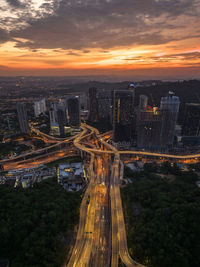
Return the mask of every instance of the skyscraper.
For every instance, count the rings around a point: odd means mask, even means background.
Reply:
[[[57,109],[56,114],[57,112],[57,119],[59,130],[59,134],[60,136],[64,136],[65,132],[64,129],[66,118],[66,110],[61,107],[58,106]]]
[[[200,104],[198,103],[186,103],[185,107],[184,118],[183,126],[183,130],[182,134],[185,136],[200,136]]]
[[[97,93],[97,89],[93,87],[91,88],[89,88],[88,97],[88,105],[89,113],[88,120],[92,122],[96,122],[98,119],[98,110]]]
[[[29,129],[28,120],[27,111],[25,103],[19,102],[18,101],[16,108],[17,106],[18,121],[19,119],[20,131],[23,133],[29,133]]]
[[[161,100],[160,108],[162,113],[162,138],[161,140],[163,148],[167,149],[173,146],[174,137],[175,133],[175,129],[178,116],[179,109],[180,103],[179,97],[176,96],[175,97],[173,92],[169,91],[168,96],[166,97],[162,97]]]
[[[144,96],[140,96],[140,103],[138,108],[137,129],[137,147],[140,149],[144,149],[154,151],[165,151],[172,148],[174,139],[175,131],[179,108],[180,103],[179,98],[175,96],[172,92],[169,92],[168,97],[161,97],[161,103],[160,108],[147,106],[147,98]]]
[[[111,92],[112,91],[110,91],[100,90],[97,95],[98,111],[98,119],[101,120],[105,120],[109,122],[111,122],[112,113],[111,115],[112,110],[111,105],[112,105]]]
[[[139,109],[141,110],[145,110],[147,107],[148,101],[148,97],[145,95],[140,95],[139,102]]]
[[[45,98],[42,99],[34,102],[34,113],[37,118],[41,113],[45,113],[46,111],[46,103]]]
[[[113,122],[114,138],[114,142],[127,142],[131,144],[133,140],[134,114],[134,97],[135,93],[134,89],[129,89],[131,90],[118,90],[114,91],[113,108]]]
[[[73,97],[68,99],[67,102],[68,109],[69,123],[70,126],[79,128],[80,126],[80,103],[78,95],[77,97]]]
[[[158,110],[159,109],[155,107],[153,108],[146,108],[145,110],[141,110],[140,113],[140,117],[138,121],[138,126],[137,143],[137,147],[140,149],[144,149],[152,151],[159,151],[161,148],[161,139],[162,119],[162,113]]]
[[[50,118],[51,134],[56,135],[64,136],[65,132],[64,126],[66,126],[67,122],[66,107],[63,101],[60,101],[59,104],[54,102],[52,103],[50,108],[49,111]]]
[[[51,127],[50,133],[53,135],[60,135],[58,120],[57,111],[57,104],[54,102],[52,102],[49,110],[50,122],[50,129]]]

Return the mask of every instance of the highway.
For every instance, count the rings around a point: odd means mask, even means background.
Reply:
[[[88,125],[82,125],[82,132],[74,141],[74,145],[79,149],[91,155],[89,171],[90,175],[90,181],[81,204],[79,228],[75,245],[67,267],[78,266],[107,266],[118,267],[119,257],[120,257],[125,266],[142,266],[131,258],[128,251],[125,225],[120,193],[120,180],[123,173],[123,166],[120,160],[120,153],[116,148],[104,141],[99,134],[98,130]],[[90,148],[87,144],[87,138],[90,143],[92,138],[96,138],[97,142],[92,142],[93,145],[96,144],[96,148]],[[112,159],[112,154],[114,154],[114,159]],[[88,205],[88,199],[90,200]]]
[[[81,125],[82,131],[78,134],[70,138],[58,141],[55,144],[40,150],[24,154],[12,159],[3,161],[5,170],[33,167],[68,156],[74,155],[79,150],[83,158],[90,158],[89,166],[87,171],[88,185],[81,203],[80,212],[79,225],[76,240],[69,261],[65,266],[70,267],[81,267],[85,266],[106,267],[117,267],[120,259],[125,266],[142,267],[142,265],[133,260],[130,256],[127,245],[127,237],[120,192],[120,182],[123,177],[123,164],[120,158],[123,155],[131,156],[132,155],[144,157],[161,158],[165,158],[179,160],[190,160],[200,158],[200,154],[188,155],[176,155],[160,153],[154,153],[142,151],[119,151],[113,146],[105,141],[110,138],[111,133],[100,135],[98,130],[86,124]],[[51,151],[51,149],[56,149],[56,151]],[[33,155],[33,159],[28,157]]]

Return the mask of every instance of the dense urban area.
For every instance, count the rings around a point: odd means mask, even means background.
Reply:
[[[86,81],[68,77],[0,77],[0,241],[0,266],[22,267],[97,266],[101,267],[134,266],[163,267],[168,266],[183,267],[200,266],[200,152],[200,80],[165,81],[153,80],[137,82],[130,81],[113,83],[107,82]]]

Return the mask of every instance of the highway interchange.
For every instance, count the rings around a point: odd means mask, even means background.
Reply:
[[[11,170],[15,169],[33,167],[49,162],[69,156],[76,155],[79,150],[82,157],[91,159],[87,170],[87,174],[89,183],[84,194],[80,208],[80,214],[79,225],[76,240],[69,261],[65,267],[80,267],[84,266],[107,267],[117,267],[120,259],[125,266],[141,267],[142,265],[134,261],[130,256],[127,245],[127,238],[121,199],[120,192],[120,186],[123,175],[123,164],[119,157],[123,155],[146,157],[150,157],[160,159],[166,159],[181,161],[197,159],[200,157],[200,154],[190,155],[178,155],[155,153],[140,151],[119,151],[113,146],[106,141],[107,135],[100,135],[97,129],[85,124],[81,124],[82,131],[77,135],[70,138],[60,139],[52,137],[37,131],[38,134],[47,141],[55,141],[55,143],[45,148],[41,149],[21,155],[12,159],[8,159],[0,162],[4,167],[5,170]]]

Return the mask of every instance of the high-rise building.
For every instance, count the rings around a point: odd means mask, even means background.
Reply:
[[[57,109],[58,109],[62,110],[62,120],[64,125],[67,125],[68,122],[67,117],[67,103],[66,99],[61,99],[57,105]]]
[[[139,109],[141,110],[145,110],[147,107],[148,101],[148,97],[145,95],[140,95],[139,102]]]
[[[35,101],[34,104],[34,112],[36,117],[37,117],[41,114],[43,113],[43,115],[46,111],[46,103],[45,99],[40,99],[42,100]]]
[[[18,102],[16,108],[17,106],[18,121],[19,119],[20,131],[23,133],[29,133],[29,129],[28,120],[27,111],[25,103]]]
[[[174,139],[179,108],[180,103],[179,98],[175,96],[172,92],[169,92],[168,97],[161,97],[161,103],[160,108],[147,106],[147,98],[144,96],[140,97],[140,103],[138,108],[137,129],[137,147],[140,149],[144,149],[154,151],[165,151],[169,149],[173,146]]]
[[[140,113],[140,117],[138,121],[138,127],[137,142],[137,146],[139,149],[143,149],[153,151],[159,151],[161,148],[161,140],[162,120],[162,114],[159,109],[155,107],[153,108],[146,108],[145,110],[141,110]]]
[[[53,102],[49,110],[50,118],[51,134],[56,135],[62,136],[65,134],[65,130],[64,127],[65,127],[67,123],[66,106],[65,106],[63,101],[61,101],[58,103]]]
[[[133,88],[132,90],[133,86],[130,90],[115,90],[114,92],[113,107],[113,122],[114,138],[114,142],[127,142],[131,144],[133,140],[134,132],[134,98],[135,92]]]
[[[173,92],[169,91],[168,96],[166,97],[162,97],[161,100],[160,109],[162,113],[162,137],[161,141],[162,143],[162,147],[167,149],[172,147],[173,145],[175,132],[176,124],[178,116],[179,109],[180,103],[179,97],[176,96],[175,97]]]
[[[88,109],[89,111],[88,120],[92,122],[96,122],[98,119],[98,110],[97,93],[97,89],[93,87],[91,88],[89,88],[88,97]]]
[[[50,130],[51,128],[50,133],[53,135],[60,135],[59,128],[58,120],[57,111],[57,103],[53,102],[52,102],[50,106],[49,112],[50,120]]]
[[[200,104],[198,103],[186,103],[185,107],[184,118],[182,135],[185,136],[200,136]]]
[[[64,136],[65,132],[64,128],[66,119],[66,109],[63,109],[62,105],[60,108],[58,105],[57,109],[56,114],[57,112],[57,119],[59,130],[59,134],[60,136]]]
[[[75,97],[69,98],[67,101],[68,110],[68,114],[69,118],[68,117],[69,123],[69,125],[73,127],[79,128],[80,126],[80,104],[79,97],[77,96]]]
[[[111,95],[111,91],[110,91],[100,90],[102,91],[98,91],[97,97],[98,107],[98,119],[101,120],[105,120],[109,122],[111,122],[112,114],[112,106],[111,108],[112,102]]]

